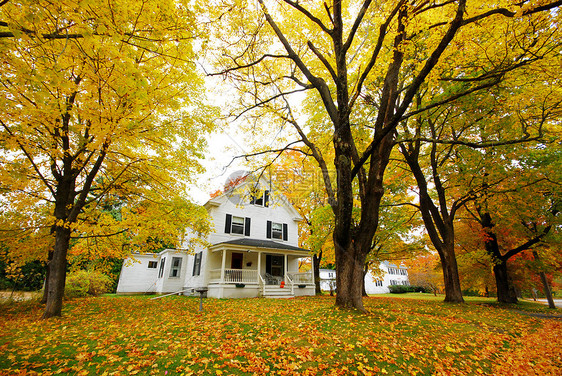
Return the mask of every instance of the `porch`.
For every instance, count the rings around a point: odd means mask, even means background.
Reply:
[[[259,241],[261,247],[250,247],[232,242],[222,243],[211,248],[209,259],[208,280],[209,295],[220,298],[231,297],[253,297],[257,296],[272,297],[289,297],[314,294],[314,283],[312,271],[300,272],[299,265],[306,259],[311,262],[309,253],[303,249],[269,241]],[[286,249],[276,249],[272,247],[283,248]]]

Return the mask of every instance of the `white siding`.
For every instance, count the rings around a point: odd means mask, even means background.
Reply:
[[[147,254],[143,255],[134,255],[134,258],[131,257],[124,260],[117,288],[117,293],[151,293],[156,292],[156,285],[158,273],[159,261],[158,255],[152,254]],[[153,261],[158,262],[157,268],[152,269],[148,269],[149,261]]]
[[[208,207],[208,211],[214,225],[214,230],[209,237],[209,241],[214,244],[246,237],[245,235],[233,234],[225,233],[225,228],[226,214],[251,219],[250,236],[248,238],[264,240],[270,240],[294,246],[298,246],[298,221],[299,217],[293,210],[286,206],[282,205],[284,200],[276,199],[274,194],[272,194],[272,201],[269,207],[258,206],[247,203],[241,205],[237,205],[232,201],[225,197],[220,198],[220,207]],[[266,233],[268,220],[274,222],[287,224],[288,230],[288,237],[287,241],[276,239],[268,239]]]

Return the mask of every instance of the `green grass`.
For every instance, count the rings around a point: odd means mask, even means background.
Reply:
[[[364,303],[370,314],[335,309],[333,297],[314,297],[285,300],[261,299],[219,300],[206,298],[203,312],[198,312],[199,302],[197,298],[173,297],[151,300],[147,296],[87,298],[66,302],[63,318],[40,321],[41,306],[34,302],[3,304],[0,316],[0,374],[40,373],[45,375],[54,374],[203,374],[234,375],[289,374],[329,375],[370,374],[501,374],[503,369],[509,374],[556,374],[561,369],[562,325],[560,320],[529,317],[516,309],[495,304],[490,298],[467,298],[468,304],[447,304],[429,294],[402,294],[365,298]],[[526,301],[527,309],[542,312],[546,308]]]

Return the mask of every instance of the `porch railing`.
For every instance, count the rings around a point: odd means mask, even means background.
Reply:
[[[291,295],[294,295],[294,283],[292,279],[291,278],[291,273],[287,273],[286,277],[288,285],[290,286],[291,290]]]
[[[258,283],[258,275],[257,270],[231,269],[224,269],[224,279],[223,283]],[[214,269],[210,271],[210,282],[221,282],[221,269]]]
[[[288,278],[292,281],[292,283],[299,285],[300,284],[310,284],[314,283],[312,272],[288,272],[287,274]]]

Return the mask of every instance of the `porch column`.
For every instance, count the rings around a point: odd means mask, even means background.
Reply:
[[[261,253],[263,252],[258,251],[257,271],[257,281],[256,281],[259,285],[260,280],[261,268]]]
[[[287,281],[288,265],[288,258],[286,253],[284,256],[284,279],[286,283]]]
[[[222,257],[221,274],[221,284],[225,283],[224,282],[225,271],[226,259],[226,251],[227,250],[223,249]]]

